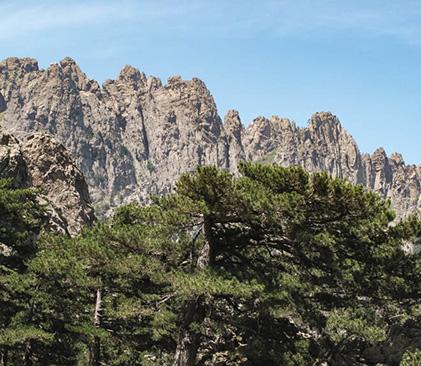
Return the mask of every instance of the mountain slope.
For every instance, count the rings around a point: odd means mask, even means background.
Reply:
[[[398,153],[388,158],[382,148],[371,155],[361,154],[355,141],[348,135],[335,116],[328,112],[317,113],[312,117],[307,128],[297,128],[294,122],[274,116],[269,120],[262,117],[256,118],[246,130],[241,123],[238,112],[229,110],[223,124],[212,96],[203,82],[196,78],[187,82],[176,76],[170,78],[165,86],[160,79],[145,74],[130,66],[125,66],[115,80],[107,80],[101,88],[95,80],[88,79],[72,59],[66,58],[59,64],[53,64],[46,70],[40,70],[35,59],[8,58],[0,64],[0,124],[22,137],[37,131],[47,132],[64,144],[86,176],[92,197],[100,214],[122,203],[132,200],[147,200],[151,193],[162,194],[171,191],[174,182],[183,171],[192,171],[196,165],[212,164],[235,172],[240,160],[249,160],[286,165],[301,165],[309,171],[326,170],[336,177],[345,177],[356,184],[360,184],[379,193],[383,198],[391,198],[399,216],[421,212],[421,166],[406,166]]]

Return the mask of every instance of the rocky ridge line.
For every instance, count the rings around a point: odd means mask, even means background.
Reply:
[[[130,66],[125,66],[115,80],[108,80],[101,85],[86,76],[72,59],[68,58],[41,71],[35,59],[8,58],[0,64],[0,112],[0,124],[22,137],[37,131],[51,134],[68,149],[85,175],[94,202],[100,214],[118,205],[132,200],[147,201],[150,194],[164,194],[172,190],[173,184],[182,172],[193,170],[196,165],[212,164],[236,172],[239,161],[248,160],[285,165],[301,165],[310,172],[326,170],[334,176],[344,178],[375,191],[385,198],[391,198],[399,217],[421,212],[421,166],[405,165],[399,153],[388,157],[383,149],[378,149],[373,155],[361,154],[356,143],[332,113],[323,112],[313,115],[307,128],[298,128],[293,121],[275,116],[270,119],[258,117],[245,130],[237,111],[229,111],[222,122],[212,96],[202,81],[196,78],[187,81],[178,76],[171,77],[165,86],[157,77],[149,76]]]

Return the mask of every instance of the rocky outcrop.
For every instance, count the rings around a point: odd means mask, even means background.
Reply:
[[[228,143],[229,169],[234,172],[237,172],[238,168],[237,167],[239,162],[246,160],[246,156],[242,139],[245,131],[244,126],[242,125],[238,111],[233,110],[229,110],[226,115],[224,121],[224,130],[226,134]]]
[[[372,347],[365,349],[362,354],[365,359],[373,364],[382,364],[386,366],[398,366],[402,359],[406,351],[413,352],[418,349],[421,349],[421,332],[420,319],[409,319],[403,325],[398,324],[392,325],[389,330],[386,340]]]
[[[39,70],[36,61],[31,59],[7,59],[0,64],[0,92],[5,96],[7,111],[1,123],[20,137],[38,131],[49,133],[59,140],[73,155],[77,164],[83,171],[90,187],[92,197],[100,211],[128,201],[145,199],[152,193],[162,194],[171,190],[173,183],[183,171],[193,170],[196,165],[215,164],[225,168],[229,167],[228,144],[213,98],[203,82],[198,79],[184,81],[179,77],[171,77],[164,87],[158,78],[149,77],[129,66],[123,68],[116,80],[107,80],[101,89],[96,82],[87,78],[71,58],[66,58],[59,64],[53,64],[46,70]]]
[[[65,233],[69,235],[77,235],[83,226],[92,224],[95,220],[90,200],[87,186],[82,173],[75,165],[64,147],[50,136],[38,134],[30,136],[26,141],[20,142],[10,133],[0,129],[0,177],[13,179],[13,183],[16,188],[24,188],[33,187],[42,189],[37,198],[41,203],[46,205],[47,217],[46,224],[56,232]]]
[[[302,165],[308,172],[327,171],[335,177],[345,178],[354,184],[362,184],[368,189],[376,192],[385,199],[390,198],[399,217],[421,212],[421,166],[405,165],[401,154],[393,154],[389,159],[381,147],[371,155],[361,154],[355,141],[341,125],[338,119],[329,112],[321,112],[313,115],[307,128],[298,129],[294,122],[274,116],[270,120],[260,117],[254,120],[244,134],[243,139],[245,143],[247,159],[269,164],[280,164],[284,166],[295,165]]]
[[[403,324],[395,324],[390,327],[386,339],[374,345],[372,345],[358,338],[346,339],[341,346],[328,361],[321,363],[321,366],[399,366],[405,353],[421,349],[421,332],[420,319],[409,319]]]
[[[2,129],[0,129],[0,177],[5,178],[12,179],[14,188],[27,188],[31,185],[26,162],[23,157],[19,141],[11,134],[6,132]]]
[[[192,171],[196,165],[213,164],[236,173],[238,164],[242,159],[285,165],[300,165],[310,172],[326,170],[336,177],[346,178],[377,192],[384,198],[391,198],[399,217],[421,212],[421,166],[406,166],[398,153],[388,157],[381,148],[372,155],[361,154],[355,141],[345,130],[335,116],[328,112],[315,113],[306,128],[300,128],[287,119],[274,116],[270,120],[259,116],[245,130],[237,111],[229,111],[222,123],[212,96],[202,81],[196,78],[187,81],[178,76],[171,77],[165,86],[157,77],[149,76],[130,66],[125,66],[115,80],[108,80],[100,87],[97,82],[87,77],[72,59],[68,58],[41,71],[35,59],[9,58],[0,63],[0,93],[4,98],[0,103],[6,110],[0,114],[1,124],[23,138],[35,132],[45,132],[53,136],[67,148],[85,175],[93,200],[100,215],[109,212],[110,208],[132,200],[147,201],[150,194],[163,194],[171,191],[175,180],[185,171]]]
[[[42,188],[42,195],[51,213],[51,219],[57,227],[64,228],[71,235],[77,235],[83,226],[92,224],[95,220],[93,209],[91,205],[87,184],[81,171],[73,162],[71,157],[62,144],[59,143],[50,136],[41,134],[30,135],[22,145],[22,154],[27,164],[28,172],[31,178],[31,186]]]

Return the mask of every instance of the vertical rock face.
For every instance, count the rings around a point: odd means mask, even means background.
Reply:
[[[6,109],[6,103],[2,94],[0,92],[0,113],[4,112]]]
[[[95,220],[91,204],[87,185],[82,172],[74,164],[71,157],[62,144],[58,143],[55,139],[50,136],[41,134],[36,134],[29,137],[22,145],[21,149],[23,157],[26,162],[31,181],[32,186],[42,188],[42,192],[51,212],[55,212],[52,218],[56,221],[56,225],[65,229],[70,235],[74,235],[78,234],[83,226],[92,224]]]
[[[244,126],[242,125],[238,111],[233,110],[229,110],[226,115],[224,121],[224,129],[227,137],[228,147],[228,152],[229,169],[233,171],[233,172],[237,172],[237,166],[240,161],[246,160],[246,156],[242,139],[245,131]]]
[[[179,77],[172,77],[164,87],[158,78],[149,77],[128,65],[123,68],[115,81],[107,80],[101,89],[96,82],[87,78],[71,58],[66,58],[59,64],[53,64],[46,70],[39,70],[36,61],[31,59],[7,59],[0,64],[0,93],[6,96],[7,109],[1,124],[19,136],[39,131],[53,135],[68,149],[85,175],[94,201],[102,205],[102,209],[135,199],[141,200],[153,193],[163,194],[169,191],[173,183],[183,171],[193,170],[196,165],[215,164],[225,168],[229,167],[228,144],[213,98],[203,82],[198,79],[184,81]]]
[[[58,232],[74,235],[78,234],[83,226],[92,224],[95,220],[86,183],[82,173],[75,165],[64,147],[50,136],[38,134],[30,136],[26,141],[21,143],[12,135],[0,128],[0,177],[13,179],[14,187],[19,188],[35,187],[43,189],[38,196],[40,202],[47,205],[48,226]]]
[[[333,176],[341,178],[347,177],[355,183],[363,183],[362,172],[359,165],[361,160],[357,145],[342,127],[336,117],[329,113],[323,112],[314,114],[309,122],[308,128],[298,129],[295,124],[287,119],[280,119],[275,116],[268,120],[260,117],[253,121],[246,133],[247,137],[247,155],[250,160],[258,160],[259,158],[265,162],[286,165],[302,165],[308,172],[321,171],[329,171]]]
[[[355,141],[344,129],[337,118],[329,112],[321,112],[313,115],[307,128],[297,129],[294,123],[274,116],[269,120],[260,117],[254,120],[246,131],[243,139],[248,159],[270,164],[276,163],[284,166],[295,165],[302,165],[308,172],[327,171],[335,177],[345,178],[354,184],[363,184],[366,188],[374,191],[384,198],[390,198],[399,217],[421,212],[421,166],[405,165],[402,156],[394,153],[389,159],[382,148],[377,149],[371,156],[367,154],[361,154]]]
[[[285,165],[300,165],[310,172],[327,171],[336,177],[344,178],[378,192],[383,198],[391,198],[399,216],[421,211],[421,166],[406,166],[398,153],[388,157],[381,148],[372,155],[360,154],[357,144],[341,125],[338,119],[329,112],[315,113],[306,128],[297,128],[294,122],[275,116],[269,120],[259,116],[245,129],[241,123],[238,111],[227,112],[223,125],[212,96],[203,82],[195,78],[186,82],[179,76],[170,77],[165,85],[157,78],[145,74],[130,66],[125,66],[115,80],[107,80],[101,87],[93,79],[88,79],[72,59],[66,58],[58,64],[53,64],[46,70],[39,70],[36,60],[11,58],[0,63],[0,124],[22,138],[35,132],[45,132],[53,136],[66,147],[84,173],[99,214],[103,214],[113,207],[132,200],[147,200],[150,194],[162,194],[171,191],[174,181],[185,171],[192,171],[196,165],[213,164],[236,173],[238,164],[242,159]]]
[[[19,142],[14,136],[0,129],[0,177],[5,178],[12,179],[14,188],[26,188],[31,186],[30,179],[27,169],[27,165],[24,159]]]

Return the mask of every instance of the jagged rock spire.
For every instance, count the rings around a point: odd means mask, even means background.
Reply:
[[[163,194],[171,191],[175,180],[185,171],[192,171],[197,165],[212,164],[236,172],[239,160],[252,160],[270,164],[300,165],[310,172],[325,170],[334,176],[344,178],[378,192],[385,198],[391,198],[399,216],[421,211],[421,166],[406,166],[399,154],[388,157],[384,151],[378,150],[373,155],[361,154],[355,141],[341,125],[338,118],[329,112],[314,113],[306,128],[297,128],[294,121],[276,116],[270,118],[258,117],[244,130],[238,111],[228,111],[223,125],[212,95],[200,79],[184,80],[179,76],[172,76],[164,86],[160,79],[146,75],[132,66],[124,66],[116,80],[107,80],[101,89],[96,81],[88,79],[72,58],[66,58],[45,70],[39,70],[36,60],[11,58],[0,63],[0,111],[7,106],[0,123],[22,136],[38,131],[50,133],[68,149],[85,175],[94,201],[101,212],[131,200],[148,200],[151,193]]]

